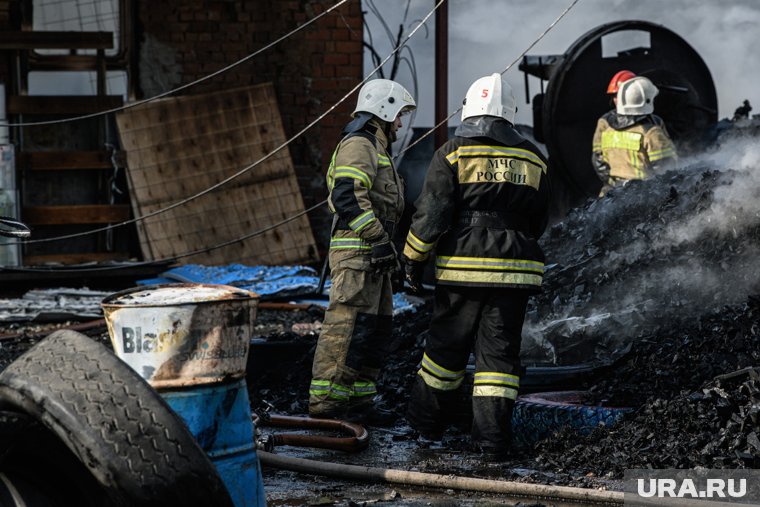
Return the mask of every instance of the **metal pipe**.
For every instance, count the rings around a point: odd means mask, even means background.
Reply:
[[[448,2],[443,2],[436,11],[435,16],[435,115],[434,124],[436,125],[448,117]],[[434,135],[435,150],[448,140],[448,126],[446,121],[436,129]]]

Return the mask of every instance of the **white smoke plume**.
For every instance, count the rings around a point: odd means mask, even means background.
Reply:
[[[735,139],[726,144],[721,150],[704,157],[704,164],[710,167],[728,168],[732,170],[732,177],[727,183],[716,188],[714,192],[713,199],[708,208],[699,211],[682,223],[672,224],[660,240],[657,247],[661,248],[693,241],[705,234],[712,232],[737,236],[741,230],[760,224],[760,162],[760,144],[757,140]]]

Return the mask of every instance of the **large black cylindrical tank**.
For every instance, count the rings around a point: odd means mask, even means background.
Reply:
[[[526,73],[548,80],[546,92],[541,98],[540,114],[534,116],[534,130],[542,136],[549,153],[552,171],[562,179],[565,208],[597,193],[601,184],[591,165],[592,139],[598,118],[613,107],[605,90],[611,78],[618,70],[627,69],[651,79],[661,90],[655,101],[655,113],[664,119],[668,130],[682,153],[687,153],[700,145],[706,129],[717,121],[717,96],[710,71],[698,53],[681,37],[663,26],[644,21],[620,21],[599,26],[580,37],[563,55],[527,56],[519,67]],[[623,49],[615,51],[615,45]]]

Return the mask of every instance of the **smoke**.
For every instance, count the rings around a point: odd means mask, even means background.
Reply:
[[[711,72],[717,89],[720,117],[730,117],[745,98],[760,105],[758,70],[754,49],[760,47],[760,2],[754,0],[585,0],[581,0],[528,54],[561,54],[584,33],[604,23],[626,19],[637,19],[660,24],[680,35],[701,55]],[[503,70],[527,48],[569,4],[571,0],[542,0],[538,3],[519,0],[449,0],[449,112],[458,108],[469,85],[478,77]],[[434,55],[434,40],[432,35],[425,40],[422,31],[410,42],[417,59],[419,91],[419,112],[414,126],[429,126],[433,125]],[[376,5],[393,30],[397,29],[407,5],[407,0],[374,0]],[[376,18],[368,13],[364,19],[373,33],[378,52],[383,56],[390,51],[391,45],[381,37],[381,29]],[[432,0],[411,0],[408,19],[422,18],[435,4]],[[519,100],[524,94],[523,75],[515,66],[506,75]],[[532,124],[530,107],[518,100],[517,123]],[[398,77],[402,84],[411,86],[411,75],[402,72]],[[538,81],[531,77],[531,90],[538,90]],[[371,69],[369,54],[365,55],[365,70]]]
[[[707,166],[731,168],[730,177],[724,179],[723,184],[715,188],[712,201],[707,207],[688,217],[683,222],[672,224],[657,244],[658,250],[694,241],[701,236],[712,233],[720,234],[727,233],[736,237],[745,229],[757,225],[760,219],[760,201],[758,191],[760,187],[760,144],[744,139],[735,139],[713,154],[704,158]]]
[[[728,305],[740,304],[760,289],[757,261],[760,256],[760,148],[755,139],[738,138],[726,142],[715,151],[684,161],[684,168],[641,182],[634,182],[572,215],[558,227],[559,235],[546,246],[547,256],[568,273],[548,276],[551,302],[543,301],[526,324],[524,332],[524,351],[534,360],[564,363],[587,360],[591,357],[604,361],[618,355],[636,338],[657,328],[676,328],[678,323],[694,319]]]

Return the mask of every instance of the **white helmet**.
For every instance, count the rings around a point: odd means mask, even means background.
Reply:
[[[654,100],[659,92],[658,88],[647,77],[634,77],[620,84],[617,94],[617,99],[616,110],[618,114],[625,115],[644,115],[654,113]]]
[[[516,111],[516,103],[511,86],[502,77],[498,72],[476,80],[469,88],[466,95],[462,111],[462,120],[471,117],[486,115],[500,117],[513,124]]]
[[[409,92],[402,86],[394,81],[383,79],[376,79],[367,82],[363,85],[358,94],[357,105],[353,113],[364,112],[370,113],[387,122],[393,122],[401,111],[412,110],[416,108],[415,101]]]

